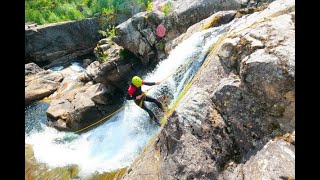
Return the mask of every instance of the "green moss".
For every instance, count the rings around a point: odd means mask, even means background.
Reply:
[[[94,174],[87,178],[87,180],[120,180],[123,175],[127,172],[127,168],[123,168],[113,171],[100,174],[98,173]]]
[[[149,12],[151,12],[153,8],[153,6],[152,2],[149,0],[147,2],[147,7],[146,11]]]
[[[72,166],[65,167],[61,167],[55,168],[44,173],[42,176],[43,179],[47,179],[45,178],[52,179],[69,180],[69,179],[74,178],[78,175],[79,171],[78,166],[74,165],[70,165]]]
[[[165,48],[165,43],[163,42],[159,42],[158,44],[158,48],[163,51]]]
[[[109,51],[104,51],[103,54],[105,57],[109,56]]]
[[[167,4],[163,6],[161,7],[163,8],[161,8],[165,16],[167,16],[172,13],[174,9],[173,8],[172,4],[170,3]]]
[[[107,29],[105,31],[103,30],[99,30],[98,33],[99,33],[103,36],[109,39],[110,41],[114,36],[115,38],[116,33],[115,28],[115,26],[113,26],[109,25]]]
[[[34,157],[34,153],[32,145],[28,144],[26,144],[25,147],[25,157],[29,159],[32,159]]]
[[[160,121],[161,125],[162,125],[166,124],[167,120],[167,118],[166,117],[162,117],[161,119],[160,117]]]
[[[76,177],[78,175],[79,171],[79,167],[77,166],[71,166],[73,167],[69,168],[70,176],[72,178]]]
[[[215,17],[201,29],[201,31],[209,28],[214,26],[221,18],[221,16],[217,16]]]
[[[100,63],[102,63],[106,62],[107,58],[104,54],[103,52],[103,54],[99,54]]]
[[[139,156],[146,151],[146,150],[150,145],[151,144],[153,143],[158,135],[158,133],[156,134],[154,134],[150,139],[146,145],[144,147],[141,152]]]
[[[239,53],[235,52],[231,55],[231,60],[233,61],[237,60],[237,54]]]

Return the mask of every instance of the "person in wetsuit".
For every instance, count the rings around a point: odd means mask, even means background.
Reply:
[[[145,102],[143,101],[154,102],[164,113],[164,108],[162,104],[156,99],[149,96],[148,96],[142,92],[141,87],[143,85],[147,85],[149,86],[161,84],[158,82],[147,82],[143,81],[140,77],[136,76],[135,75],[132,79],[132,81],[128,89],[128,92],[126,98],[128,100],[134,100],[135,104],[136,104],[147,112],[152,120],[158,125],[161,126],[161,125],[156,117],[152,111],[145,106]]]

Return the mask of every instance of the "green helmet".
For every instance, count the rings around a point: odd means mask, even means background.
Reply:
[[[132,84],[136,86],[136,87],[140,87],[142,84],[142,79],[140,77],[136,76],[135,75],[132,79]]]

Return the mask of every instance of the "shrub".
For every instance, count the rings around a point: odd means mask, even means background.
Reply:
[[[128,15],[137,5],[144,10],[147,6],[151,12],[152,8],[152,4],[150,0],[25,0],[25,22],[35,22],[38,24],[43,24],[62,21],[73,20],[77,20],[85,18],[90,17],[97,13],[103,14],[102,11],[106,16],[110,15],[113,17],[109,20],[114,20],[117,13],[122,13]]]
[[[169,3],[165,5],[161,8],[165,16],[168,16],[173,10],[173,5],[172,7],[171,3]]]
[[[149,0],[147,2],[147,10],[145,11],[150,12],[152,11],[152,2]]]
[[[106,37],[111,39],[111,38],[115,36],[115,26],[113,26],[109,25],[109,26],[105,31],[101,30],[97,31],[103,36]]]
[[[50,23],[57,22],[61,21],[60,20],[58,16],[53,12],[50,11],[47,19],[49,20],[46,20]]]

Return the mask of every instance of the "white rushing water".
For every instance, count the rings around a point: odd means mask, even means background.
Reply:
[[[154,123],[150,121],[148,114],[131,101],[128,101],[129,105],[117,114],[94,129],[79,135],[70,133],[60,132],[50,127],[43,125],[41,131],[34,131],[26,133],[25,143],[33,145],[34,154],[37,161],[45,163],[51,167],[65,166],[71,164],[78,164],[80,171],[79,175],[84,177],[94,172],[106,172],[130,165],[153,135],[157,132],[158,128]],[[151,89],[147,94],[156,98],[164,94],[169,96],[174,101],[182,90],[184,86],[193,76],[201,65],[206,53],[200,54],[210,48],[216,41],[224,30],[224,26],[220,26],[196,33],[176,47],[170,54],[167,59],[161,61],[153,71],[142,77],[146,81],[161,81],[171,74],[175,72],[191,59],[197,57],[197,60],[182,70],[159,85]],[[143,86],[144,91],[153,86]],[[154,110],[154,105],[147,102],[147,106],[151,106]],[[31,113],[26,110],[26,114]],[[28,117],[25,122],[28,123]],[[45,111],[43,115],[45,118]]]

